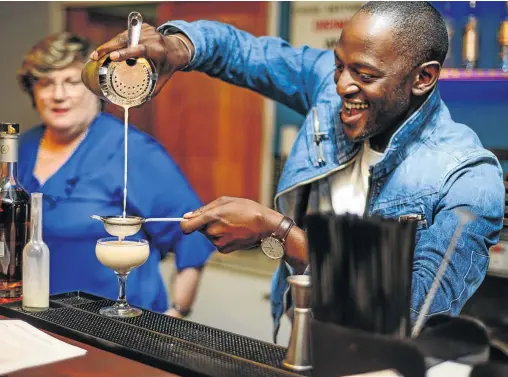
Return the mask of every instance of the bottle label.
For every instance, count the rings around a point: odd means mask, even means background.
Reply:
[[[18,162],[18,147],[17,138],[2,138],[0,141],[0,162]]]
[[[19,277],[21,280],[21,262],[23,249],[29,240],[29,234],[30,222],[19,222],[13,223],[6,227],[5,225],[0,225],[0,280],[6,276],[10,278],[14,278]],[[16,231],[12,232],[12,231],[15,226]],[[6,229],[12,229],[9,231]]]

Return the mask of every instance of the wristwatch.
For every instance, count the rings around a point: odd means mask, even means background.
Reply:
[[[264,254],[268,257],[272,259],[281,259],[284,255],[284,247],[286,239],[291,229],[295,224],[293,220],[288,217],[284,216],[278,227],[276,231],[269,236],[261,240],[261,248]]]
[[[179,70],[181,71],[187,71],[191,62],[192,62],[193,57],[191,49],[187,42],[182,38],[179,34],[185,35],[188,39],[188,36],[180,29],[172,25],[161,25],[157,30],[160,34],[164,36],[169,37],[169,36],[174,37],[180,40],[184,46],[189,56],[188,64],[184,67]]]

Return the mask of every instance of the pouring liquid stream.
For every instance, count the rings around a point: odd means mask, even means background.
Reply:
[[[124,163],[124,187],[123,194],[124,192],[123,199],[123,211],[122,215],[124,219],[126,216],[127,191],[128,164],[128,125],[129,111],[129,107],[125,106],[124,107]]]
[[[124,112],[124,177],[123,200],[123,208],[122,217],[125,218],[126,216],[127,192],[128,165],[128,129],[129,107],[127,106],[123,106]],[[124,236],[119,235],[118,238],[119,243],[122,243]]]

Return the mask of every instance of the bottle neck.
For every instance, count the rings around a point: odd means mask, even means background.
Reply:
[[[18,163],[16,162],[0,162],[0,176],[4,178],[9,178],[9,180],[13,181],[17,181],[18,171]]]
[[[32,230],[31,235],[31,240],[41,242],[43,241],[42,236],[43,219],[42,218],[42,194],[38,193],[33,193],[31,197],[31,226]]]
[[[16,181],[18,172],[18,140],[17,136],[10,135],[1,137],[0,138],[0,171],[1,177],[6,178],[10,178],[11,181]]]

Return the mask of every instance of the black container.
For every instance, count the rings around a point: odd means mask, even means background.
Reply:
[[[311,319],[311,343],[313,351],[313,377],[344,376],[387,370],[397,371],[401,376],[424,377],[427,373],[428,369],[446,361],[450,361],[471,366],[473,372],[478,369],[476,376],[489,376],[485,372],[495,369],[496,373],[491,376],[506,376],[508,369],[506,364],[489,362],[489,339],[486,327],[478,320],[466,317],[452,317],[444,315],[436,315],[427,321],[419,336],[415,338],[396,339],[390,336],[340,326]]]
[[[306,217],[309,247],[309,256],[312,284],[311,304],[314,318],[319,321],[332,323],[345,327],[374,333],[387,335],[400,339],[407,337],[410,332],[410,305],[413,259],[415,244],[416,222],[410,221],[401,222],[394,220],[377,217],[362,218],[354,215],[312,214]]]

